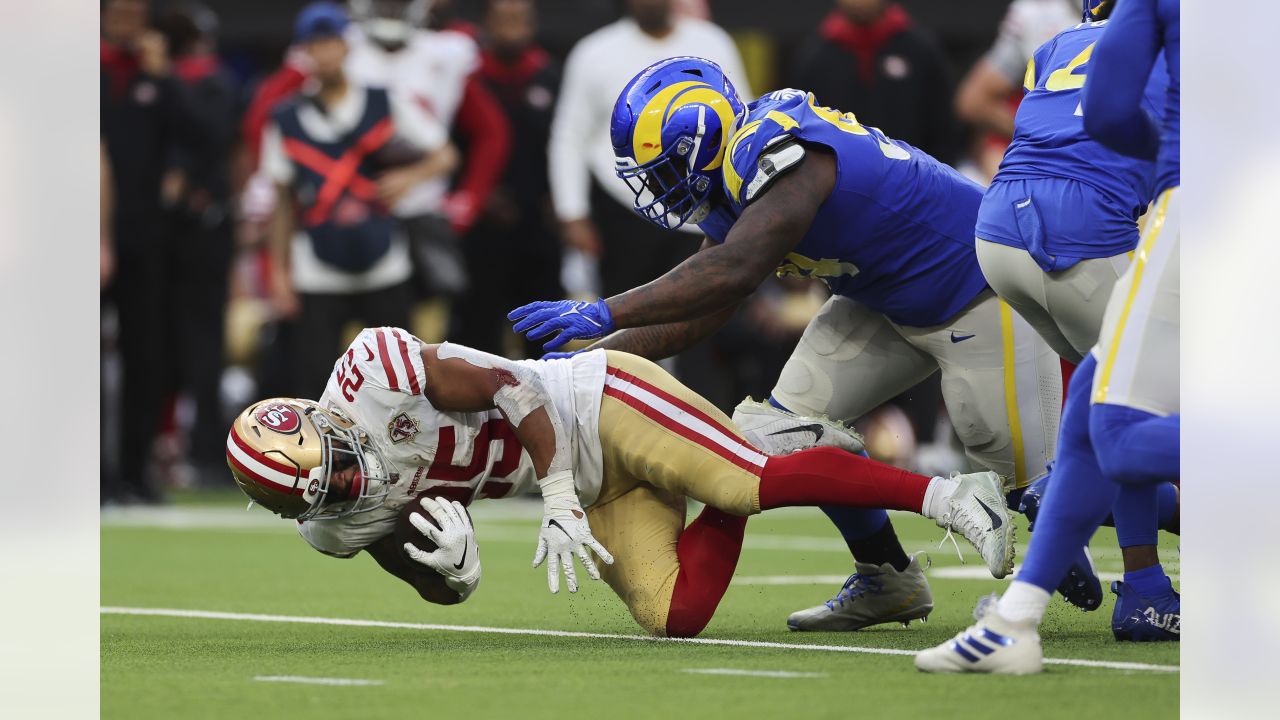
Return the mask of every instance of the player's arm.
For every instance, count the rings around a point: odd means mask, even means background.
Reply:
[[[1162,41],[1155,0],[1127,0],[1118,5],[1094,51],[1084,89],[1082,110],[1085,128],[1091,137],[1117,152],[1141,159],[1155,159],[1159,147],[1159,123],[1146,109],[1143,102],[1144,92],[1161,47]]]
[[[833,190],[836,177],[835,157],[829,152],[817,146],[807,145],[804,159],[792,170],[773,181],[771,187],[743,210],[722,244],[702,250],[654,281],[606,300],[614,325],[620,329],[694,320],[734,307],[753,292],[803,239],[819,209]]]
[[[426,376],[424,395],[439,411],[476,412],[496,408],[504,415],[522,446],[530,455],[544,500],[544,520],[534,561],[535,568],[549,555],[548,582],[552,592],[558,592],[561,564],[571,593],[577,591],[577,581],[572,559],[575,552],[592,579],[599,579],[599,572],[587,552],[589,546],[606,563],[612,563],[612,556],[593,536],[578,498],[573,476],[570,438],[557,410],[537,373],[530,368],[497,356],[449,343],[425,346],[421,354]]]
[[[388,535],[364,548],[383,569],[412,586],[426,602],[443,605],[450,605],[462,602],[462,595],[452,589],[446,584],[442,582],[440,574],[424,565],[413,562],[404,555],[394,535]]]
[[[732,316],[737,308],[736,304],[703,317],[691,320],[620,330],[590,345],[586,350],[603,349],[617,350],[654,360],[660,360],[674,355],[696,344],[721,328]],[[699,252],[715,247],[715,242],[705,237]]]

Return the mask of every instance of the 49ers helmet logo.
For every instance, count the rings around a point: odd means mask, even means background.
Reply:
[[[260,407],[254,414],[254,418],[260,423],[269,429],[282,434],[292,434],[298,432],[301,426],[301,419],[297,411],[291,406],[280,403],[273,403]]]

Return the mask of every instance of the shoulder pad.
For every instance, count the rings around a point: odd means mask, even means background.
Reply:
[[[397,328],[382,327],[365,329],[356,338],[335,367],[335,372],[352,363],[359,368],[365,382],[371,382],[374,386],[419,396],[425,386],[425,369],[422,362],[420,341],[407,331]]]
[[[791,135],[780,135],[770,140],[757,159],[755,172],[742,191],[742,205],[747,205],[757,198],[771,185],[773,181],[800,163],[805,154],[804,146]]]
[[[795,119],[784,113],[776,110],[770,110],[741,127],[728,143],[722,169],[725,190],[734,205],[743,206],[747,202],[743,192],[753,181],[759,173],[761,161],[766,153],[772,150],[780,149],[795,139],[790,132],[800,125]],[[770,179],[764,178],[764,184],[756,187],[756,195]]]

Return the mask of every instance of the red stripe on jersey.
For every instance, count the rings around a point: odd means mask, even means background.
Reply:
[[[251,477],[256,481],[260,483],[271,487],[281,492],[292,494],[301,495],[304,490],[300,487],[289,487],[274,481],[258,473],[242,464],[234,455],[228,453],[227,457],[230,463],[242,473]]]
[[[398,329],[395,329],[391,332],[395,335],[403,363],[408,374],[410,389],[415,396],[421,393],[421,389],[408,349],[407,342]]]
[[[232,427],[231,436],[236,445],[251,458],[265,466],[296,478],[299,473],[299,468],[281,462],[277,460],[272,459],[256,450],[241,438],[234,428]]]
[[[700,409],[684,400],[660,388],[618,368],[607,366],[606,373],[645,390],[697,418],[718,430],[729,439],[739,445],[761,455],[765,454],[738,436],[738,434]]]
[[[396,373],[392,364],[386,341],[385,331],[379,330],[375,332],[378,351],[384,371],[388,379],[389,387],[392,390],[399,390],[399,386]]]
[[[636,410],[654,422],[714,453],[733,464],[757,476],[761,475],[763,468],[733,453],[690,428],[683,425],[643,401],[616,388],[606,385],[603,393],[620,401]]]

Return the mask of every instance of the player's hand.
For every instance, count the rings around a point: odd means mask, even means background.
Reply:
[[[523,334],[530,340],[535,340],[559,331],[558,335],[543,345],[544,349],[554,351],[572,340],[595,339],[613,332],[616,328],[609,309],[604,300],[600,299],[593,303],[566,300],[556,301],[541,301],[528,304],[514,310],[507,316],[509,320],[517,321],[513,328],[515,332]]]
[[[465,600],[472,593],[479,582],[481,574],[477,543],[471,519],[461,504],[441,497],[434,499],[423,497],[418,501],[421,508],[431,515],[439,526],[434,525],[418,512],[411,513],[409,520],[415,528],[438,547],[435,551],[427,552],[410,543],[404,543],[404,549],[409,558],[435,571],[445,578],[446,583]]]
[[[389,207],[393,206],[410,190],[421,182],[421,177],[409,167],[387,170],[380,175],[377,180],[377,198]]]
[[[574,491],[572,474],[568,471],[550,475],[541,481],[544,501],[544,516],[539,534],[538,543],[532,567],[539,567],[546,559],[548,587],[552,593],[558,593],[562,568],[569,591],[573,593],[579,590],[573,558],[575,554],[592,580],[600,580],[600,573],[588,550],[589,547],[605,564],[612,564],[614,559],[604,546],[593,537],[587,519]]]
[[[545,360],[568,359],[586,350],[586,348],[582,348],[574,351],[558,352],[549,352],[542,355],[540,359]]]

